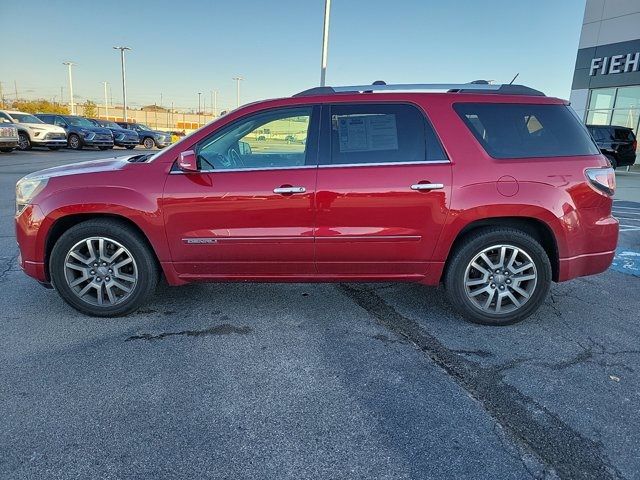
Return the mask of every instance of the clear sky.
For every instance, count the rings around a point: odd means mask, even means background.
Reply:
[[[59,97],[61,85],[67,94],[66,60],[74,61],[74,93],[79,103],[88,98],[101,103],[103,96],[102,81],[110,81],[115,103],[122,102],[119,53],[111,48],[116,44],[133,47],[127,58],[128,99],[131,106],[159,103],[184,108],[196,108],[200,91],[209,108],[211,89],[219,90],[218,108],[235,107],[235,76],[242,75],[242,102],[287,95],[319,84],[324,0],[196,0],[83,0],[1,0],[2,58],[0,62],[0,79],[6,96],[13,97],[15,80],[20,98]],[[506,83],[519,71],[519,82],[542,90],[549,95],[568,98],[584,9],[585,0],[332,0],[327,84],[363,84],[379,79],[392,83],[463,82],[484,78]]]

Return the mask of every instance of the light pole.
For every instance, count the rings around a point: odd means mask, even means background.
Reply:
[[[324,15],[323,36],[322,52],[321,61],[321,73],[320,86],[324,87],[326,78],[327,59],[327,55],[329,34],[329,22],[330,16],[331,0],[325,0],[325,11]]]
[[[68,61],[63,63],[64,66],[65,64],[68,68],[69,93],[70,101],[70,110],[72,115],[75,115],[75,108],[73,92],[72,73],[72,66],[76,65],[75,63]]]
[[[126,85],[126,81],[125,58],[125,50],[131,50],[131,47],[121,46],[114,46],[113,49],[120,50],[121,58],[122,83],[123,89],[123,118],[126,123],[127,120],[127,108]]]
[[[215,118],[216,117],[217,107],[217,97],[218,91],[216,90],[211,90],[211,101],[212,113],[212,117]]]
[[[198,128],[200,127],[201,123],[201,98],[202,92],[198,92]]]
[[[235,80],[237,84],[237,107],[241,106],[240,105],[240,83],[243,79],[244,81],[243,77],[237,76],[239,77],[234,77],[233,80]]]
[[[108,96],[107,91],[108,83],[107,81],[103,81],[104,89],[105,110],[105,119],[108,119]]]

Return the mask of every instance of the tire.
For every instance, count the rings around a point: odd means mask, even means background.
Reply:
[[[19,132],[18,137],[19,135],[18,149],[24,151],[30,150],[32,149],[32,145],[30,140],[29,135],[23,132]]]
[[[69,148],[76,150],[81,150],[83,147],[82,142],[79,136],[75,134],[70,134],[68,138],[68,144]]]
[[[617,160],[613,157],[609,155],[605,155],[605,156],[609,161],[610,162],[612,167],[615,171],[616,168],[618,168]]]
[[[147,301],[154,291],[159,280],[160,273],[156,259],[146,240],[136,231],[120,221],[111,219],[94,219],[77,224],[65,232],[57,241],[52,250],[49,262],[49,268],[52,284],[66,303],[86,315],[102,317],[113,317],[126,315],[136,310]],[[100,260],[100,238],[103,238],[103,259],[107,265],[93,263],[92,258]],[[89,255],[87,242],[91,243],[95,255]],[[122,254],[113,257],[121,248],[125,249]],[[68,263],[73,263],[76,268],[67,268]],[[72,284],[84,277],[77,286]],[[71,257],[72,250],[77,256]],[[120,288],[117,284],[126,288]]]
[[[52,151],[56,151],[60,150],[61,147],[48,147],[48,149]]]
[[[446,270],[444,284],[449,301],[454,308],[467,319],[478,324],[499,326],[513,324],[523,320],[536,311],[545,299],[548,293],[552,279],[552,272],[549,257],[539,242],[528,234],[514,228],[498,227],[486,227],[467,236],[452,254]],[[493,268],[480,256],[484,253]],[[513,251],[517,251],[515,261],[511,262]],[[500,255],[505,255],[505,259],[500,266]],[[504,246],[505,254],[501,253]],[[531,267],[525,268],[531,262]]]
[[[145,139],[144,137],[143,143],[142,143],[145,149],[151,149],[155,146],[155,142],[153,138],[151,137],[146,137]]]
[[[134,146],[126,146],[126,149],[131,150],[132,150],[136,147]]]

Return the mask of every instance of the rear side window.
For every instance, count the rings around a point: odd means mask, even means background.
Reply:
[[[331,106],[330,123],[331,164],[368,164],[435,161],[446,160],[446,156],[435,133],[423,114],[415,106],[402,104],[345,104]]]
[[[583,126],[566,105],[471,103],[457,103],[454,108],[490,156],[497,158],[518,158],[593,155],[598,154],[599,150]]]

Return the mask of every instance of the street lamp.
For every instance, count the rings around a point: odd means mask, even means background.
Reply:
[[[321,75],[320,86],[324,87],[325,85],[327,64],[327,56],[329,33],[329,20],[330,16],[331,0],[325,0],[325,11],[324,16],[323,35],[323,39],[321,61]]]
[[[120,50],[121,58],[122,86],[123,84],[123,118],[126,123],[127,120],[127,107],[126,86],[126,82],[125,59],[125,50],[131,50],[131,47],[121,46],[114,46],[113,49]]]
[[[105,81],[103,81],[104,89],[105,110],[105,119],[108,119],[108,93],[107,95],[108,90],[107,89],[109,82]]]
[[[237,84],[237,107],[241,106],[240,105],[240,83],[243,79],[244,81],[243,77],[237,76],[239,77],[234,77],[233,80],[235,80]]]
[[[69,92],[70,100],[70,110],[72,115],[75,115],[75,108],[73,92],[72,73],[72,66],[76,65],[75,63],[68,61],[62,63],[65,65],[68,67]]]
[[[198,92],[198,128],[200,127],[201,123],[201,98],[202,92]]]
[[[217,97],[218,91],[216,90],[211,90],[211,94],[212,116],[214,119],[217,115]]]

